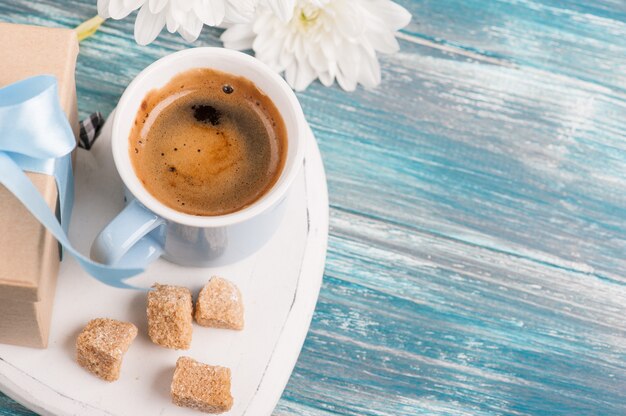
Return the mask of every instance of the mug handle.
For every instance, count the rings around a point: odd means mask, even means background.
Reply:
[[[134,198],[97,236],[92,245],[90,255],[93,260],[108,265],[130,266],[143,268],[162,254],[163,250],[161,226],[165,224],[165,220],[150,211]]]

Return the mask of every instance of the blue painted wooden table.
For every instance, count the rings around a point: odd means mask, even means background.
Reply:
[[[378,90],[349,93],[315,84],[298,96],[318,140],[327,169],[331,206],[331,235],[325,279],[310,332],[293,375],[276,410],[276,415],[559,414],[626,414],[626,6],[622,0],[400,0],[415,17],[401,35],[401,53],[382,58],[383,80]],[[96,110],[109,113],[126,85],[141,68],[163,55],[185,47],[178,36],[166,34],[149,47],[139,47],[131,41],[133,19],[106,23],[96,36],[82,43],[77,72],[80,115]],[[72,27],[95,14],[95,0],[76,1],[33,0],[0,2],[0,21]],[[0,415],[28,415],[32,414],[0,394]],[[217,45],[220,31],[205,29],[197,45]]]

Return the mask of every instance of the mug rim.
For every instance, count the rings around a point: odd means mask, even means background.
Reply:
[[[303,112],[295,94],[284,79],[259,60],[242,52],[216,47],[196,47],[175,52],[160,58],[142,70],[125,89],[118,103],[113,121],[111,142],[114,162],[124,184],[133,196],[149,210],[167,220],[184,225],[204,228],[228,226],[246,221],[263,213],[277,204],[287,192],[300,169],[304,156],[304,141],[306,137],[306,123]],[[165,65],[170,65],[198,54],[209,55],[216,58],[225,57],[240,61],[242,65],[252,65],[281,90],[282,94],[286,97],[294,113],[296,127],[295,138],[287,137],[288,147],[297,143],[295,155],[289,164],[287,159],[281,173],[272,188],[253,203],[237,211],[223,215],[203,216],[184,213],[167,206],[153,196],[141,183],[134,170],[128,151],[128,136],[131,132],[120,132],[121,118],[130,99],[135,97],[135,91],[142,80]],[[134,108],[131,112],[134,118],[138,109]],[[285,114],[279,110],[282,117],[286,118]]]

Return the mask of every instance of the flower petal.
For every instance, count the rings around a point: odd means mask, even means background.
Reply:
[[[328,67],[328,63],[325,59],[325,57],[320,47],[319,46],[314,49],[310,51],[308,55],[308,59],[313,68],[318,72],[324,72]]]
[[[178,33],[188,42],[194,42],[199,36],[201,32],[203,25],[202,21],[191,11],[187,13],[185,21],[181,25],[178,30]]]
[[[337,47],[335,44],[333,37],[330,33],[324,35],[322,40],[321,45],[323,45],[321,49],[327,61],[332,62],[337,61]]]
[[[180,25],[178,21],[177,21],[172,13],[166,13],[166,24],[168,32],[173,33],[177,31]]]
[[[178,0],[176,1],[171,1],[172,7],[175,7],[185,13],[189,12],[193,8],[194,2],[193,0]]]
[[[294,55],[287,52],[283,49],[281,49],[277,64],[276,64],[278,68],[287,68],[295,62],[295,59]]]
[[[386,0],[373,0],[375,1],[366,2],[367,6],[375,15],[379,17],[385,22],[385,26],[393,31],[399,30],[407,25],[411,19],[411,14],[406,9],[394,2]]]
[[[281,37],[277,37],[273,31],[266,30],[261,33],[257,35],[253,42],[252,47],[256,54],[263,54],[263,52],[274,44],[281,44],[282,49],[286,49],[284,45],[284,41],[281,42]]]
[[[185,19],[187,18],[187,14],[181,9],[177,7],[174,2],[169,2],[167,6],[164,11],[166,14],[165,22],[167,23],[167,31],[175,27],[177,31],[181,26],[185,24]]]
[[[146,45],[150,43],[156,38],[163,28],[165,21],[164,11],[158,14],[151,14],[146,4],[140,9],[135,22],[135,28],[134,33],[136,42],[140,45]]]
[[[226,0],[226,8],[225,12],[224,21],[231,23],[243,23],[248,22],[252,19],[256,5],[256,1],[248,0]]]
[[[357,4],[350,4],[346,2],[337,2],[334,6],[337,16],[333,30],[337,31],[350,41],[357,41],[363,32],[368,28],[364,21],[364,17],[361,8],[360,2],[354,2]]]
[[[331,76],[330,72],[326,71],[326,72],[319,73],[319,78],[321,82],[324,86],[329,87],[333,84],[334,80],[334,76]]]
[[[366,88],[370,89],[375,87],[379,84],[381,80],[380,67],[377,58],[366,53],[361,54],[362,60],[361,58],[360,72],[358,78],[358,82],[362,84]]]
[[[296,91],[302,91],[307,88],[310,84],[312,82],[316,79],[317,75],[313,68],[306,62],[298,62],[296,74],[296,78],[294,82],[293,87]]]
[[[150,11],[154,14],[156,14],[162,11],[167,4],[169,0],[149,0],[149,5]]]
[[[222,34],[220,38],[226,48],[240,50],[251,49],[254,38],[254,33],[250,25],[246,24],[235,24],[229,28]]]
[[[279,26],[284,26],[284,23],[279,21],[269,10],[267,12],[257,13],[252,24],[253,31],[256,33],[261,33],[268,30],[268,28],[274,29]]]
[[[307,56],[310,48],[306,47],[304,43],[305,41],[304,36],[294,36],[293,48],[296,58],[297,62],[308,62]]]
[[[337,63],[335,62],[329,62],[329,67],[328,72],[330,77],[333,79],[335,78],[338,71]]]
[[[126,17],[140,5],[134,7],[127,7],[124,0],[112,0],[109,5],[108,11],[111,18],[118,20]]]
[[[336,75],[337,82],[341,88],[345,90],[350,92],[355,90],[357,85],[356,80],[350,78],[345,76],[341,71],[338,71],[337,76]]]
[[[124,6],[124,7],[128,9],[135,10],[146,2],[146,0],[123,0]]]
[[[295,0],[266,0],[266,2],[281,21],[285,22],[289,21],[292,17],[294,13],[295,4]]]
[[[246,23],[250,21],[250,15],[246,15],[241,13],[235,8],[227,6],[225,12],[224,23]]]
[[[286,66],[281,63],[281,50],[282,52],[281,43],[275,42],[271,45],[270,45],[261,53],[256,54],[256,56],[268,65],[272,69],[277,72],[281,72]]]
[[[98,15],[104,19],[105,19],[110,17],[108,10],[110,4],[110,0],[98,0],[97,5],[97,7]]]
[[[173,33],[177,31],[179,26],[176,22],[166,17],[166,28],[169,33]]]
[[[344,42],[341,49],[342,54],[338,62],[337,80],[339,84],[344,90],[349,91],[355,90],[359,74],[360,56],[358,52],[358,48],[346,42]]]
[[[391,31],[386,30],[382,30],[378,28],[374,31],[369,32],[366,34],[366,38],[369,43],[369,45],[379,52],[386,53],[396,53],[399,49],[399,45],[394,35]]]
[[[225,14],[225,7],[224,0],[195,0],[193,9],[200,21],[210,26],[217,26],[223,21]]]
[[[285,79],[289,85],[293,88],[295,84],[297,73],[297,66],[295,62],[292,62],[285,70]]]

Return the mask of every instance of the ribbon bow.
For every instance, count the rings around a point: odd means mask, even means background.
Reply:
[[[29,78],[0,89],[0,183],[13,193],[39,222],[47,228],[68,253],[73,255],[82,267],[90,274],[105,284],[121,288],[136,288],[125,283],[125,279],[140,273],[144,269],[110,266],[97,263],[79,253],[71,244],[67,236],[67,232],[73,199],[73,179],[70,154],[75,146],[73,133],[58,100],[56,79],[52,76],[44,75]],[[61,224],[51,211],[39,192],[23,171],[37,172],[54,176],[58,187]]]

